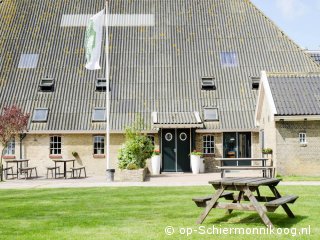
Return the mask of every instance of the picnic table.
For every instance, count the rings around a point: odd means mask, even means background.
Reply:
[[[24,167],[28,167],[28,165],[29,159],[12,159],[10,160],[5,160],[6,164],[6,168],[8,168],[10,163],[11,164],[12,164],[16,166],[16,173],[6,174],[9,175],[16,175],[16,176],[18,179],[19,169]],[[20,163],[20,168],[19,166]]]
[[[57,163],[63,163],[63,171],[62,173],[58,172],[58,174],[55,170],[55,177],[56,179],[57,175],[63,175],[66,180],[67,176],[66,174],[67,172],[67,163],[72,162],[72,166],[74,169],[74,165],[75,159],[51,159],[53,160],[55,164],[55,168],[57,168]]]
[[[248,211],[253,211],[257,212],[265,225],[270,228],[274,227],[267,215],[267,212],[274,212],[280,205],[291,219],[295,217],[287,204],[288,203],[294,203],[298,197],[293,195],[285,196],[281,196],[276,187],[280,181],[280,179],[274,178],[224,178],[222,179],[213,181],[209,181],[216,191],[213,195],[202,197],[198,197],[191,199],[196,203],[198,207],[204,207],[205,209],[197,221],[197,224],[201,224],[205,219],[213,208],[222,209],[227,209],[227,213],[231,214],[233,210]],[[267,186],[271,191],[274,196],[261,196],[258,188],[262,186]],[[232,201],[231,203],[227,202],[217,202],[221,198]],[[247,203],[239,203],[242,201],[247,201]]]
[[[216,158],[215,160],[219,161],[221,162],[220,166],[216,167],[221,170],[221,178],[225,178],[225,172],[228,170],[262,170],[262,176],[265,177],[269,176],[271,179],[274,175],[275,169],[273,166],[266,166],[266,162],[269,158]],[[252,161],[260,161],[262,166],[252,166]],[[232,166],[233,165],[228,164],[228,162],[235,162],[236,164]],[[247,164],[250,163],[250,165]]]

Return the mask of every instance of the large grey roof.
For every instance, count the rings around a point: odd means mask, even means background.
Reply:
[[[251,76],[259,76],[262,69],[271,72],[320,72],[319,66],[302,50],[247,0],[130,0],[119,0],[110,2],[110,12],[126,14],[155,14],[155,27],[109,27],[110,48],[111,114],[111,130],[120,130],[132,123],[138,114],[149,126],[152,121],[151,112],[199,112],[203,117],[203,107],[217,107],[219,111],[219,122],[204,122],[205,128],[222,130],[243,129],[253,129],[256,98],[256,91],[251,89]],[[84,51],[83,47],[85,27],[60,27],[61,20],[64,14],[93,14],[103,9],[104,1],[94,0],[62,1],[40,0],[28,1],[19,1],[4,1],[0,6],[0,57],[2,61],[0,72],[0,99],[1,107],[16,104],[22,107],[28,112],[33,112],[34,107],[48,107],[50,111],[47,123],[30,123],[30,130],[44,131],[53,130],[95,130],[104,129],[104,123],[91,123],[92,108],[105,106],[105,93],[94,92],[95,78],[104,76],[104,67],[98,71],[89,71],[84,68]],[[37,69],[17,69],[19,58],[22,53],[40,53]],[[54,77],[56,84],[55,93],[38,93],[37,89],[42,77]],[[233,67],[221,66],[220,52],[236,52],[238,65]],[[214,76],[217,89],[213,91],[201,90],[201,76]]]
[[[294,75],[290,74],[291,75],[277,75],[269,76],[268,79],[273,98],[277,111],[277,115],[320,115],[320,74],[317,75],[313,74],[298,74]]]

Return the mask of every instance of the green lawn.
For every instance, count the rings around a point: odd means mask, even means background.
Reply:
[[[278,174],[277,178],[281,178],[283,182],[284,181],[320,181],[320,176],[294,176],[296,175],[290,176],[279,176]]]
[[[287,236],[228,235],[222,236],[202,235],[195,233],[188,237],[178,233],[180,227],[197,229],[196,220],[203,209],[198,208],[190,199],[195,196],[208,195],[213,189],[209,186],[207,187],[145,187],[61,189],[27,190],[0,190],[0,210],[1,214],[0,227],[0,239],[96,239],[238,239],[292,239],[291,235]],[[283,194],[296,194],[301,196],[291,208],[296,215],[296,219],[289,219],[281,208],[274,213],[268,214],[275,227],[283,228],[290,227],[302,228],[311,226],[311,236],[298,236],[293,239],[319,239],[320,234],[319,223],[320,210],[319,206],[320,198],[318,191],[320,187],[310,186],[279,186],[279,191]],[[224,210],[213,210],[203,224],[207,228],[214,227],[238,227],[251,228],[264,226],[256,213],[234,211],[230,216],[224,215]],[[173,226],[176,232],[171,236],[166,236],[164,230],[166,226]]]

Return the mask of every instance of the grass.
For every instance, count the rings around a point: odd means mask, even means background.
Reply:
[[[292,239],[291,235],[287,236],[229,235],[212,236],[195,233],[188,237],[178,233],[180,227],[198,228],[195,222],[203,209],[197,208],[190,198],[197,196],[208,195],[213,189],[209,187],[141,187],[119,188],[98,188],[23,190],[0,190],[0,211],[1,215],[0,228],[0,239],[115,239],[232,239],[283,239]],[[300,196],[296,203],[290,206],[297,218],[289,219],[281,208],[274,213],[268,214],[275,227],[281,228],[294,227],[298,228],[311,227],[311,235],[294,237],[297,239],[319,239],[320,234],[319,223],[320,210],[319,206],[320,198],[318,191],[320,187],[312,186],[278,186],[279,191],[283,194],[296,194]],[[235,211],[230,215],[225,215],[223,210],[215,209],[210,214],[203,224],[207,229],[213,226],[223,228],[238,227],[251,228],[264,226],[256,213]],[[176,229],[174,235],[166,237],[164,230],[166,226],[172,226]]]
[[[320,181],[320,176],[295,176],[297,175],[285,176],[277,175],[277,178],[281,178],[283,182],[284,181]]]

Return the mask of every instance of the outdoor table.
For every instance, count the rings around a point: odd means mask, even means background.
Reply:
[[[74,169],[74,165],[75,159],[52,159],[55,163],[55,167],[57,167],[57,163],[63,163],[63,169],[64,169],[62,173],[59,173],[55,172],[55,178],[60,174],[64,176],[65,180],[67,177],[66,172],[67,174],[66,165],[67,167],[67,162],[72,162],[72,166]]]
[[[204,211],[197,220],[197,224],[201,224],[213,208],[222,209],[227,209],[230,215],[233,210],[252,211],[256,211],[259,215],[265,225],[270,228],[273,228],[273,225],[266,213],[269,212],[274,212],[280,205],[290,218],[294,218],[294,215],[286,203],[294,203],[298,196],[284,196],[283,198],[276,188],[281,179],[273,178],[224,178],[222,179],[208,182],[217,190],[214,194],[208,197],[200,198],[194,198],[193,201],[195,201],[198,207],[205,207]],[[273,197],[265,196],[261,196],[259,190],[260,186],[268,186],[274,196]],[[223,197],[228,200],[232,200],[232,203],[224,202],[218,202],[219,199]],[[249,203],[240,203],[240,201],[249,201]],[[233,192],[225,192],[225,190],[229,190]],[[260,203],[262,202],[266,203],[263,205]],[[238,192],[238,195],[234,194]]]
[[[25,167],[29,166],[28,165],[28,163],[29,159],[14,159],[10,160],[5,160],[6,164],[6,166],[7,168],[9,163],[12,164],[16,165],[16,172],[15,174],[11,173],[13,174],[11,175],[16,175],[18,179],[19,169],[20,168],[22,168],[23,167],[23,163],[25,163]],[[20,163],[20,167],[19,166]]]

